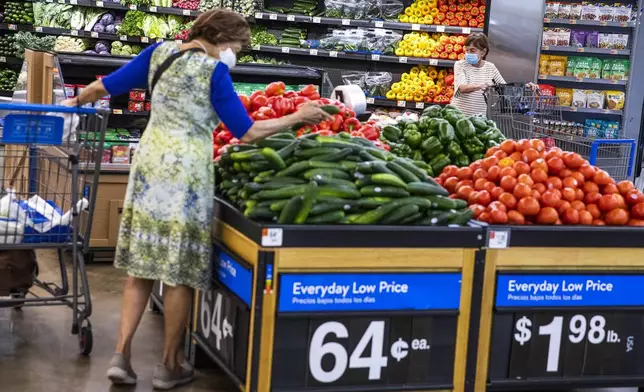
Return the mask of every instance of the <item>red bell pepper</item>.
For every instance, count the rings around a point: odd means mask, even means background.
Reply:
[[[250,97],[251,101],[255,99],[256,97],[261,96],[265,96],[267,95],[263,92],[265,91],[258,90],[254,92],[250,95]]]
[[[351,132],[360,128],[362,126],[361,125],[360,121],[356,118],[351,117],[353,118],[348,118],[344,121],[343,126],[343,130],[349,132]]]
[[[330,130],[319,130],[315,132],[315,133],[322,136],[333,136],[334,134],[334,132]]]
[[[357,130],[350,132],[350,136],[355,137],[365,138],[365,135],[361,132]]]
[[[380,140],[374,140],[373,142],[376,146],[376,147],[389,151],[391,150],[391,147],[387,144],[383,142]]]
[[[319,98],[318,101],[320,104],[327,105],[332,104],[331,100],[327,98]]]
[[[351,118],[355,118],[356,116],[356,112],[350,109],[346,109],[345,113],[344,114],[345,119]]]
[[[339,132],[341,131],[343,126],[344,120],[343,116],[341,114],[337,114],[335,115],[334,115],[330,125],[330,129],[335,132]]]
[[[256,111],[262,107],[266,106],[268,102],[268,98],[264,95],[263,94],[261,95],[257,95],[253,98],[251,95],[251,109],[252,111]]]
[[[299,93],[302,97],[303,96],[309,97],[313,95],[318,95],[319,98],[319,94],[317,86],[313,85],[314,84],[309,84],[300,90]]]
[[[284,83],[280,81],[276,82],[271,83],[265,88],[264,92],[265,92],[267,96],[275,96],[282,95],[285,93],[285,89],[286,87]]]
[[[230,145],[234,145],[242,143],[241,142],[240,140],[236,138],[232,138],[229,143]]]
[[[273,97],[269,98],[269,104],[276,114],[276,117],[282,117],[293,112],[294,110],[293,102],[289,99],[277,96],[279,97]]]
[[[276,118],[276,112],[271,108],[267,106],[263,106],[256,111],[250,116],[255,120],[264,120],[269,119]]]
[[[378,129],[371,125],[363,125],[359,130],[364,136],[366,139],[371,140],[378,140],[380,133]]]
[[[315,132],[318,130],[317,126],[313,125],[306,125],[304,126],[303,126],[296,131],[296,137],[299,137],[305,134],[307,134]]]
[[[241,94],[243,95],[239,95],[239,98],[242,103],[242,104],[247,111],[250,110],[251,106],[251,101],[249,97],[245,95]]]
[[[215,138],[215,142],[218,144],[223,145],[229,144],[230,140],[234,138],[233,137],[232,133],[228,130],[224,129],[225,130],[220,131]]]
[[[297,93],[293,91],[286,91],[283,96],[290,99],[297,97]]]
[[[294,107],[298,108],[301,104],[308,102],[309,100],[307,97],[303,96],[296,96],[298,97],[294,97],[292,103],[293,101]]]
[[[319,130],[331,130],[330,126],[332,125],[327,121],[323,121],[319,123],[318,122],[317,126]]]

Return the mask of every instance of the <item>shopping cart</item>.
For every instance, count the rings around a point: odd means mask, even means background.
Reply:
[[[559,97],[541,95],[538,90],[534,90],[518,84],[496,85],[486,89],[484,95],[488,105],[488,117],[497,123],[498,128],[503,132],[506,137],[517,140],[522,139],[541,138],[550,146],[555,145],[563,150],[577,153],[588,159],[590,163],[607,171],[615,180],[632,179],[636,144],[634,139],[601,139],[588,137],[589,129],[582,127],[572,127],[562,121],[562,112],[559,103]]]
[[[0,251],[22,251],[31,256],[38,249],[57,250],[60,269],[60,283],[48,282],[39,279],[35,270],[33,284],[29,289],[13,289],[8,297],[0,297],[0,306],[18,308],[36,306],[69,306],[72,310],[72,334],[78,334],[80,353],[87,355],[92,351],[93,339],[89,317],[92,311],[91,298],[83,254],[87,248],[96,197],[104,137],[108,115],[107,111],[91,108],[75,108],[47,105],[19,104],[0,104],[0,116],[2,120],[2,131],[0,140]],[[69,283],[68,268],[63,256],[71,252],[71,288]]]

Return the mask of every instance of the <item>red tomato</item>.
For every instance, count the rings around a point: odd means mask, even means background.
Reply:
[[[547,189],[546,185],[545,185],[542,183],[538,183],[533,186],[533,189],[537,191],[541,194],[543,194]]]
[[[501,194],[504,193],[504,189],[498,186],[495,186],[490,192],[493,201],[494,200],[498,200]]]
[[[469,206],[469,207],[473,212],[473,218],[476,219],[487,209],[483,206],[478,204],[474,204]]]
[[[551,176],[546,181],[548,190],[549,189],[562,189],[563,185],[562,181],[559,177]]]
[[[563,178],[561,179],[568,177],[572,174],[572,170],[571,170],[567,168],[563,168],[559,173],[560,178]]]
[[[545,207],[556,207],[561,199],[561,197],[558,193],[549,190],[543,193],[540,199],[541,205]]]
[[[539,202],[534,198],[529,196],[520,199],[517,206],[518,211],[525,216],[534,216],[538,214],[540,210]]]
[[[501,169],[499,176],[499,178],[504,178],[502,177],[509,176],[514,177],[516,178],[518,174],[516,170],[512,167],[505,167]]]
[[[644,221],[644,201],[640,203],[636,204],[631,207],[631,213],[633,218],[638,219],[643,219]]]
[[[474,191],[472,187],[468,185],[465,185],[460,187],[456,190],[456,194],[458,198],[465,200],[469,200],[470,196]]]
[[[533,169],[542,169],[547,173],[549,168],[547,162],[542,158],[538,158],[530,164],[530,167]]]
[[[489,157],[493,155],[497,152],[500,151],[500,147],[496,146],[495,146],[488,149],[485,155],[485,157]]]
[[[476,169],[473,173],[473,175],[472,177],[474,181],[481,178],[487,179],[487,172],[485,169],[481,168],[478,168],[480,169]]]
[[[610,176],[606,171],[599,169],[598,168],[593,178],[593,180],[596,184],[601,185],[606,185],[612,182],[614,182],[613,181]]]
[[[519,183],[523,183],[529,185],[531,188],[534,184],[534,181],[530,175],[528,174],[520,174],[518,177],[518,181]]]
[[[485,190],[483,190],[476,193],[475,202],[477,204],[479,204],[485,206],[489,205],[491,201],[491,196],[489,192]]]
[[[522,152],[528,149],[532,148],[532,146],[529,140],[525,139],[522,139],[517,142],[516,149],[518,152]]]
[[[631,205],[631,206],[637,204],[644,202],[644,194],[640,191],[636,189],[634,189],[626,193],[628,194],[624,196],[626,204]]]
[[[603,195],[599,201],[598,202],[599,209],[605,212],[611,211],[612,210],[616,208],[618,208],[619,202],[619,201],[616,194],[609,194],[607,195]]]
[[[555,157],[561,158],[562,156],[562,151],[560,148],[556,147],[551,147],[547,152],[545,156],[546,161],[548,161],[550,158]]]
[[[482,164],[482,168],[488,170],[492,167],[498,165],[500,159],[494,156],[492,156],[484,159],[483,158]]]
[[[580,201],[584,199],[584,194],[583,190],[577,188],[576,190],[575,188],[576,196],[576,200],[580,200]]]
[[[579,223],[582,225],[591,225],[593,221],[592,215],[588,211],[584,210],[580,211],[579,212]]]
[[[474,185],[474,189],[478,191],[485,189],[485,184],[488,182],[487,179],[483,178],[478,178],[480,179],[475,180]]]
[[[558,174],[563,170],[565,166],[563,160],[559,157],[554,156],[548,159],[547,160],[548,169],[549,173],[554,174]]]
[[[544,183],[548,180],[548,175],[546,171],[540,168],[535,168],[537,169],[532,169],[531,176],[531,177],[535,183]]]
[[[586,210],[592,214],[593,219],[599,219],[601,216],[601,212],[599,208],[596,204],[586,204]]]
[[[477,204],[478,192],[479,191],[472,191],[469,196],[467,200],[469,205]]]
[[[585,182],[585,178],[583,174],[577,171],[574,171],[571,175],[570,177],[574,178],[577,182],[579,187],[583,186],[583,185]]]
[[[586,194],[591,193],[599,193],[599,186],[593,182],[589,181],[587,182],[585,182],[583,186],[583,190]]]
[[[606,225],[604,221],[600,219],[593,219],[592,224],[594,226],[604,226]]]
[[[524,183],[517,183],[513,190],[513,194],[517,200],[519,200],[525,197],[532,196],[532,188],[528,185]]]
[[[595,174],[595,167],[587,163],[585,163],[577,170],[584,175],[585,179],[589,180],[593,178]]]
[[[449,192],[454,194],[455,190],[456,185],[459,181],[460,180],[456,177],[450,177],[443,181],[443,187]]]
[[[525,224],[525,219],[523,215],[519,212],[515,210],[512,210],[507,213],[508,217],[508,223],[517,225],[521,225]]]
[[[500,177],[501,168],[498,166],[493,166],[488,169],[487,174],[487,178],[488,180],[496,183]]]
[[[473,171],[475,171],[480,168],[481,168],[481,160],[477,160],[477,161],[471,163],[469,166]]]
[[[579,223],[579,211],[573,208],[567,208],[569,209],[565,210],[563,215],[562,216],[562,221],[567,224],[571,225],[575,225]]]
[[[627,207],[627,206],[624,199],[621,195],[617,194],[614,194],[616,201],[617,199],[617,204],[618,208],[622,208],[626,209]]]
[[[502,151],[497,151],[492,155],[494,156],[501,160],[507,157],[509,155]]]
[[[617,185],[613,184],[614,183],[610,183],[608,184],[603,186],[602,189],[602,193],[605,194],[618,194],[620,193],[618,188]]]
[[[513,191],[518,181],[515,177],[507,176],[505,176],[501,178],[500,185],[505,191],[509,192]]]
[[[585,195],[584,202],[587,204],[597,204],[602,197],[602,195],[597,192],[590,192]]]
[[[628,222],[628,225],[631,226],[644,226],[644,220],[632,219],[631,218]]]
[[[575,178],[571,177],[566,177],[565,179],[564,177],[562,182],[564,187],[575,188],[577,188],[579,184],[577,180]]]
[[[490,222],[490,214],[488,212],[484,212],[480,214],[478,220],[485,222]]]
[[[487,181],[484,186],[484,190],[488,191],[491,194],[493,190],[496,186],[493,182],[489,181]]]
[[[534,149],[530,148],[531,149],[524,150],[522,153],[522,160],[527,163],[530,163],[534,161],[539,158],[540,158],[540,153]]]
[[[536,139],[535,139],[530,140],[530,141],[532,148],[539,152],[540,153],[544,152],[546,147],[545,148],[545,144],[542,140]]]
[[[585,205],[582,201],[578,200],[576,200],[571,202],[571,207],[579,211],[585,210],[586,206]]]
[[[550,225],[555,224],[559,217],[557,212],[554,208],[550,207],[543,207],[539,212],[535,221],[540,224]]]
[[[574,188],[566,187],[562,190],[562,198],[570,202],[576,200],[576,193]]]
[[[496,209],[500,210],[504,212],[507,212],[507,208],[506,205],[499,201],[493,201],[488,205],[487,210],[489,212]]]
[[[455,186],[455,190],[458,191],[460,187],[464,186],[468,186],[473,187],[474,184],[472,180],[460,180]]]
[[[505,224],[508,222],[508,218],[507,213],[503,211],[498,209],[495,209],[490,212],[490,223],[495,224]]]
[[[570,202],[564,200],[560,200],[557,206],[556,207],[559,214],[563,214],[564,213],[566,209],[570,208],[571,206]]]
[[[518,161],[514,163],[512,167],[514,168],[517,173],[517,175],[526,174],[530,173],[531,169],[529,164],[525,162],[521,161]]]
[[[516,151],[516,142],[513,140],[504,140],[500,145],[500,149],[504,152],[509,155]]]
[[[517,162],[522,160],[522,153],[518,151],[515,151],[515,152],[511,154],[509,158],[514,161]]]
[[[470,180],[473,174],[473,170],[468,167],[461,167],[463,168],[459,168],[457,172],[457,176],[459,180]]]
[[[447,174],[448,177],[457,176],[458,170],[459,169],[457,166],[453,165],[449,165],[444,168],[443,173]]]
[[[631,181],[625,180],[620,182],[616,185],[620,193],[624,196],[626,196],[630,191],[634,189],[634,185]]]
[[[503,192],[498,198],[498,200],[502,203],[510,210],[514,209],[517,203],[517,200],[514,195],[508,192]]]
[[[563,154],[563,159],[566,166],[571,169],[577,169],[581,167],[585,162],[585,161],[579,154],[570,152],[567,152]]]
[[[616,208],[606,213],[604,220],[607,225],[627,225],[629,218],[629,213],[625,210],[620,208]]]
[[[531,194],[533,198],[537,199],[537,201],[539,201],[541,196],[541,194],[538,190],[534,189],[532,189]]]

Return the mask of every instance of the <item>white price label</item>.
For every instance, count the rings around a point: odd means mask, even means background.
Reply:
[[[78,36],[79,34],[78,30],[71,30],[70,33],[73,36]]]
[[[295,21],[295,16],[293,15],[287,15],[287,21]]]
[[[122,35],[118,38],[120,39],[118,40],[125,41],[128,39],[126,35]]]
[[[415,31],[419,31],[421,27],[420,24],[412,24],[411,27],[412,30]]]
[[[97,7],[103,7],[104,5],[103,1],[98,1],[95,3]]]
[[[281,49],[282,53],[288,53],[290,52],[290,48],[288,47],[282,47]]]
[[[436,59],[430,59],[429,62],[430,65],[433,66],[437,66],[438,64],[438,60]]]
[[[425,106],[423,102],[417,102],[415,106],[417,110],[418,109],[424,109]]]
[[[375,61],[379,61],[380,59],[380,55],[378,54],[372,54],[371,56],[371,60]]]
[[[582,343],[585,339],[591,344],[595,345],[605,343],[613,344],[620,343],[620,336],[615,330],[606,330],[606,320],[604,316],[598,315],[593,316],[589,321],[584,315],[577,314],[571,318],[568,327],[569,333],[567,337],[570,342],[574,344]],[[547,372],[558,372],[560,355],[562,343],[563,325],[563,316],[555,316],[550,324],[539,326],[538,336],[549,336],[548,351],[546,369]],[[522,347],[532,339],[532,328],[533,322],[526,316],[516,320],[514,338]]]
[[[58,3],[61,4],[65,4],[65,0],[58,0]]]
[[[255,18],[258,19],[263,19],[263,13],[259,12],[257,13],[255,13]]]
[[[375,99],[372,97],[367,97],[366,100],[367,104],[373,104],[375,103]]]
[[[164,42],[164,39],[162,38],[157,38],[156,41],[157,43]]]
[[[341,23],[346,26],[350,25],[351,21],[350,19],[342,19]]]
[[[98,38],[99,36],[98,32],[91,32],[90,35],[93,38]]]
[[[471,28],[467,27],[463,27],[465,28],[462,28],[462,33],[465,34],[470,34],[471,32]]]
[[[70,0],[69,4],[70,3],[72,5],[76,5],[78,4],[77,0]]]
[[[116,115],[119,115],[123,113],[124,112],[120,109],[113,109],[112,113]]]
[[[141,39],[140,39],[142,43],[149,43],[149,38],[147,37],[141,37]]]
[[[207,340],[212,332],[215,338],[215,346],[217,350],[221,350],[221,343],[222,339],[229,336],[232,337],[232,327],[226,318],[222,321],[222,309],[223,295],[219,292],[216,293],[214,301],[212,299],[212,291],[208,291],[207,293],[202,293],[200,321],[201,321],[201,332]],[[210,307],[210,302],[213,302],[212,311]]]
[[[163,282],[159,282],[159,297],[162,298],[163,296]]]
[[[186,16],[190,16],[191,15],[191,11],[189,10],[183,10],[182,13],[182,15]]]
[[[399,57],[399,63],[407,63],[407,59],[408,61],[407,57]]]
[[[179,44],[182,44],[184,42],[181,40],[175,40],[173,41]]]
[[[6,57],[2,56],[0,56],[0,62],[5,63],[6,61]]]
[[[8,27],[9,30],[17,30],[17,25],[13,24],[9,24]]]
[[[509,243],[510,234],[510,230],[488,230],[488,248],[493,249],[500,249],[507,248]]]
[[[34,28],[34,31],[37,32],[42,32],[43,30],[43,28],[39,26],[38,26]]]
[[[277,16],[278,18],[277,14],[272,13],[270,14],[269,15],[269,19],[272,20],[277,20]]]
[[[398,102],[397,100],[397,106],[400,107],[406,107],[407,102],[403,100],[399,100]]]
[[[376,28],[380,28],[384,27],[384,22],[380,21],[375,21],[374,24]]]
[[[436,31],[439,32],[445,32],[445,26],[441,25],[437,25],[439,26],[436,26]]]
[[[336,51],[330,51],[329,53],[329,57],[336,57],[338,56],[338,52]]]
[[[150,12],[155,13],[156,13],[158,9],[157,8],[156,6],[150,6],[149,9]]]
[[[47,3],[52,3],[55,1],[51,0],[46,0]]]
[[[261,49],[261,45],[253,45],[252,48],[252,50],[257,51],[259,51]]]
[[[313,56],[317,56],[318,54],[318,49],[310,49],[309,51],[309,55]]]
[[[313,17],[312,20],[313,23],[317,23],[317,24],[321,23],[321,18],[319,17]]]
[[[129,4],[129,9],[132,10],[137,10],[137,5],[131,4],[130,6]]]
[[[281,246],[283,242],[283,229],[279,228],[262,228],[262,233],[261,246]]]

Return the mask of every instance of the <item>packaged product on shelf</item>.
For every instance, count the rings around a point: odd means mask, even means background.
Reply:
[[[144,89],[131,89],[129,93],[129,99],[133,101],[144,101],[146,98],[146,90]]]
[[[564,76],[565,74],[567,58],[566,56],[551,56],[548,66],[548,75],[555,76]]]
[[[601,78],[602,66],[602,61],[598,58],[591,58],[591,64],[590,69],[588,75],[589,78],[593,79],[597,79]]]
[[[600,33],[599,32],[598,39],[598,47],[604,49],[609,49],[613,47],[614,43],[614,34]]]
[[[625,100],[625,93],[620,91],[606,91],[606,104],[608,109],[613,110],[621,110],[624,108]]]
[[[590,48],[597,48],[599,45],[599,32],[597,31],[589,31],[586,36],[586,38],[585,47]]]
[[[112,145],[112,163],[129,164],[130,162],[130,149],[129,145]]]
[[[605,95],[603,91],[595,90],[586,90],[587,101],[586,106],[593,109],[603,109],[605,104]]]
[[[592,62],[591,58],[585,57],[578,57],[577,60],[574,71],[574,77],[579,78],[588,78],[590,73]]]
[[[139,145],[138,143],[130,143],[129,148],[130,146],[130,163],[132,163],[137,149],[138,149]]]
[[[615,139],[619,138],[620,128],[620,123],[617,121],[603,121],[603,137],[607,139]]]
[[[572,30],[571,34],[570,45],[576,47],[584,47],[585,44],[588,31],[582,30]]]
[[[614,18],[615,7],[612,6],[608,4],[602,4],[599,8],[599,21],[604,22],[611,22],[615,19]]]
[[[539,72],[537,72],[541,75],[548,75],[548,69],[551,55],[546,55],[542,54],[540,55],[539,64]]]
[[[558,28],[557,35],[557,46],[570,46],[571,33],[571,29],[567,28]]]
[[[629,35],[627,34],[613,34],[612,40],[612,44],[611,48],[613,49],[622,50],[626,49],[628,46]]]
[[[343,71],[341,74],[342,81],[344,85],[355,85],[359,86],[362,90],[366,90],[365,78],[367,73],[358,71]]]
[[[599,21],[599,5],[592,3],[587,2],[589,3],[583,3],[582,7],[581,16],[581,20]]]
[[[96,100],[95,106],[96,108],[109,109],[110,107],[110,99],[108,98],[102,98],[97,101]]]
[[[572,106],[576,108],[586,108],[587,106],[587,97],[586,90],[580,89],[573,89],[572,98]]]
[[[144,112],[145,110],[145,103],[142,101],[130,101],[132,100],[128,101],[128,111],[133,112]]]
[[[104,150],[103,148],[101,159],[101,163],[111,163],[112,153],[111,145],[109,143],[105,143]]]
[[[549,28],[544,28],[543,34],[542,37],[542,45],[545,46],[557,46],[558,37],[558,33],[553,29]]]
[[[404,9],[404,5],[401,1],[397,0],[380,0],[375,3],[378,4],[380,9],[380,17],[384,19],[394,19],[398,17],[402,13]]]
[[[632,4],[627,4],[619,3],[614,5],[614,21],[622,23],[626,23],[631,21],[632,15]]]
[[[571,15],[572,5],[563,3],[559,5],[557,16],[558,19],[567,19],[565,20],[571,19]]]
[[[560,3],[554,2],[548,2],[547,4],[546,2],[545,18],[554,19],[559,18],[559,13]]]
[[[554,86],[550,85],[543,84],[539,84],[539,90],[541,95],[544,96],[555,96],[555,94],[556,90]]]
[[[628,80],[629,76],[630,68],[630,60],[624,59],[616,59],[611,61],[606,61],[611,63],[610,69],[608,73],[604,78],[618,81],[621,80]]]
[[[571,20],[577,20],[581,19],[582,9],[583,11],[583,5],[578,3],[574,4],[571,4],[570,17]]]
[[[556,95],[559,99],[559,105],[564,106],[570,106],[572,105],[573,95],[573,89],[569,88],[556,88],[556,92],[555,93]]]
[[[151,102],[149,101],[145,101],[145,110],[146,112],[150,112],[151,110]]]
[[[579,57],[575,56],[571,56],[567,58],[567,62],[565,74],[566,77],[574,77],[575,73],[575,68],[577,64]]]
[[[392,74],[388,72],[370,72],[366,74],[365,83],[367,95],[372,96],[385,96],[388,90],[390,90],[392,82]]]
[[[602,76],[600,76],[604,79],[611,79],[612,77],[613,60],[607,59],[603,61],[602,70]]]
[[[76,96],[75,94],[76,90],[76,86],[72,84],[64,84],[64,89],[66,98],[72,98]]]
[[[586,119],[584,125],[584,132],[583,136],[590,138],[603,138],[604,136],[603,129],[604,125],[602,120],[592,119]]]

